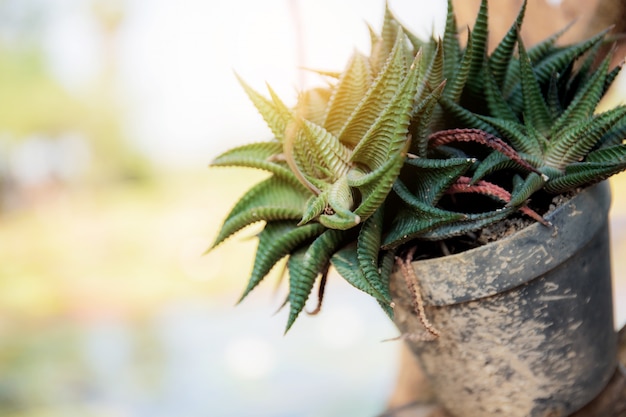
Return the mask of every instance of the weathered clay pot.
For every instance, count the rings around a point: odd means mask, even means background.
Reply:
[[[493,416],[522,417],[556,417],[569,415],[594,398],[608,382],[616,367],[616,334],[614,330],[608,230],[609,187],[604,183],[587,189],[548,216],[553,228],[535,224],[506,238],[466,252],[441,258],[414,262],[413,266],[419,280],[427,318],[441,335],[433,341],[407,341],[427,374],[440,404],[456,417],[486,417]],[[395,272],[391,280],[391,291],[396,304],[395,323],[404,334],[424,334],[425,330],[412,308],[412,297],[400,273]]]

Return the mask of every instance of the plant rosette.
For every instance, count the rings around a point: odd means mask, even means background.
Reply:
[[[606,31],[574,45],[558,46],[559,32],[527,50],[519,36],[527,3],[500,43],[490,53],[487,47],[488,3],[483,0],[476,21],[462,46],[450,0],[443,38],[420,39],[406,30],[387,7],[381,34],[371,30],[371,54],[355,52],[342,72],[320,72],[327,85],[301,92],[294,107],[287,106],[269,87],[269,98],[239,80],[275,136],[270,140],[237,147],[217,157],[211,165],[254,168],[268,171],[269,177],[246,192],[227,216],[212,248],[250,224],[264,221],[250,279],[241,299],[254,289],[280,260],[287,257],[288,293],[284,304],[289,306],[287,330],[295,323],[318,280],[320,308],[329,268],[333,267],[350,284],[374,297],[411,343],[433,383],[438,400],[458,417],[502,415],[513,416],[565,415],[594,397],[615,368],[610,276],[607,262],[606,217],[609,200],[604,186],[592,186],[626,169],[626,107],[620,106],[598,113],[596,108],[622,67],[610,68],[611,52],[603,53],[609,40]],[[512,236],[487,244],[487,235],[502,226],[520,229]],[[468,380],[455,375],[481,380],[480,389],[468,387]],[[548,388],[557,378],[565,382],[560,388]],[[578,349],[577,344],[595,343],[599,347]],[[583,229],[579,221],[596,218]],[[583,394],[578,389],[592,384],[596,384]],[[470,258],[480,253],[483,261]]]

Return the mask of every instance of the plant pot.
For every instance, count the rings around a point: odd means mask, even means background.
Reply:
[[[605,386],[616,368],[617,337],[614,329],[609,246],[608,217],[610,194],[608,184],[602,183],[587,189],[547,216],[553,227],[534,224],[508,237],[462,253],[441,258],[413,262],[424,302],[426,317],[441,335],[433,341],[420,341],[407,336],[407,343],[419,360],[441,405],[456,417],[487,417],[491,416],[524,417],[556,417],[569,415],[593,399]],[[390,286],[395,303],[395,324],[406,335],[425,334],[425,329],[413,309],[412,296],[401,274],[396,271],[391,278]]]

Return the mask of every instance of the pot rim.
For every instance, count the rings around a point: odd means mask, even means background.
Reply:
[[[607,180],[585,189],[545,217],[553,225],[549,227],[539,223],[533,224],[509,236],[463,252],[438,258],[415,261],[412,264],[420,283],[422,296],[426,305],[438,306],[456,304],[490,296],[515,288],[544,274],[574,255],[589,242],[608,221],[608,212],[611,201],[611,193]]]

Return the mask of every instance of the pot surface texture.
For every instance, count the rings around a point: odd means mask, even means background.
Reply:
[[[610,194],[608,184],[602,183],[585,190],[546,216],[553,226],[534,224],[508,237],[462,253],[413,263],[424,303],[426,317],[440,334],[435,340],[418,340],[427,332],[414,310],[413,297],[399,271],[393,274],[390,285],[395,304],[395,322],[420,362],[440,403],[455,417],[556,417],[569,415],[593,399],[604,387],[615,370],[617,342],[613,320],[608,221]]]

